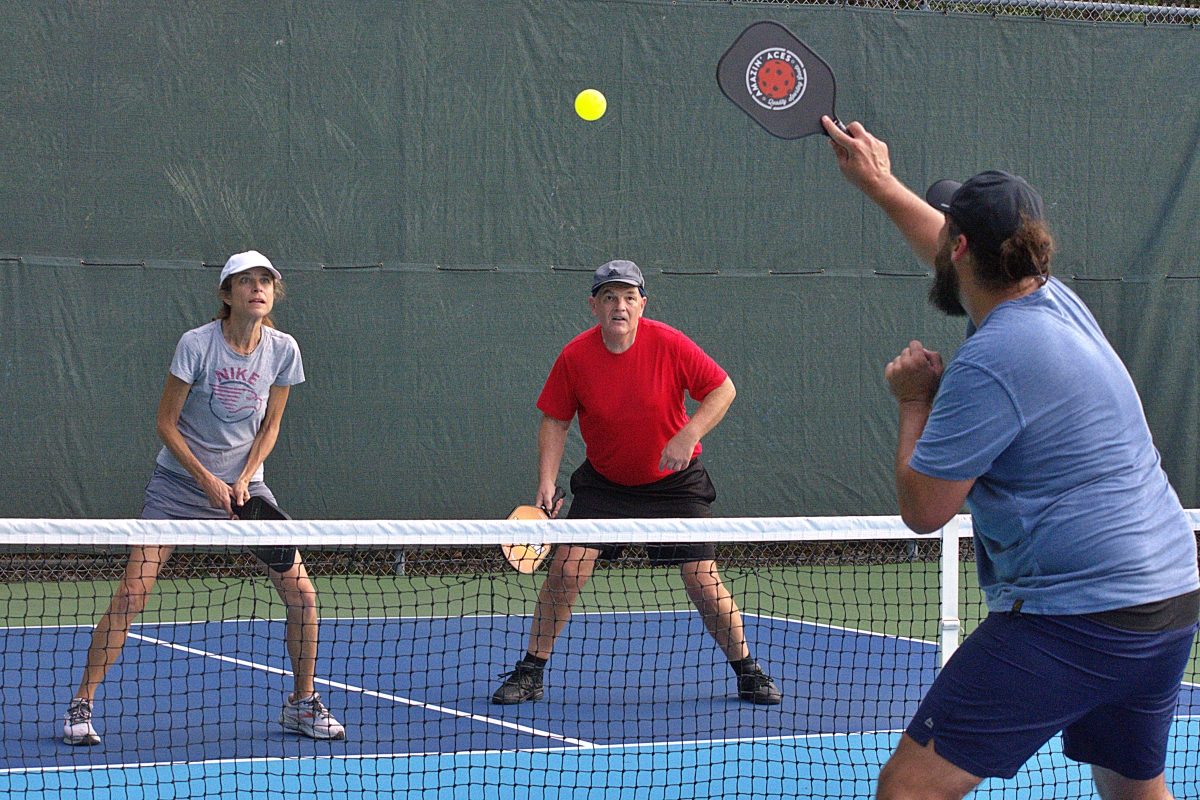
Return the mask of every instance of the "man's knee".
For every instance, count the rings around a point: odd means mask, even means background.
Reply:
[[[711,560],[688,561],[680,565],[680,573],[686,585],[692,585],[700,587],[715,586],[721,585],[722,581],[715,561]]]
[[[288,604],[308,612],[309,611],[315,611],[317,607],[317,593],[314,586],[307,579],[303,583],[299,584],[293,592],[290,592],[287,598]]]
[[[1114,771],[1093,765],[1092,776],[1101,800],[1173,800],[1173,796],[1165,782],[1165,774],[1150,780],[1136,780],[1125,778]]]
[[[976,787],[981,780],[956,766],[937,754],[933,740],[924,747],[905,734],[891,757],[880,771],[877,786],[876,800],[959,800]]]
[[[730,595],[724,586],[714,561],[687,562],[680,567],[681,575],[688,593],[696,602],[720,600]]]
[[[297,609],[305,611],[315,611],[318,601],[316,589],[311,580],[301,567],[297,566],[290,572],[274,579],[277,592],[285,605],[292,609]]]
[[[555,560],[546,580],[548,584],[555,583],[568,590],[578,590],[589,580],[592,574],[596,558],[595,552],[588,550],[577,550],[573,549]]]

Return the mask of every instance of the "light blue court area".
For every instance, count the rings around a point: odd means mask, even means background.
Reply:
[[[454,798],[645,798],[870,797],[874,778],[935,673],[938,649],[931,642],[746,614],[747,638],[787,696],[779,706],[758,708],[737,700],[734,679],[694,611],[577,614],[572,619],[547,672],[547,696],[539,703],[503,707],[490,704],[491,693],[523,649],[530,618],[517,615],[322,620],[318,691],[349,731],[345,742],[312,742],[284,732],[275,721],[289,684],[281,620],[139,624],[98,695],[95,722],[104,742],[90,749],[61,744],[61,716],[75,687],[91,632],[89,627],[13,627],[0,631],[3,742],[0,748],[0,797],[160,798],[260,796]],[[1063,759],[1056,739],[1012,782],[982,786],[976,797],[1089,797],[1087,771]],[[1200,779],[1200,686],[1184,688],[1172,749],[1171,775],[1178,797],[1195,796]]]

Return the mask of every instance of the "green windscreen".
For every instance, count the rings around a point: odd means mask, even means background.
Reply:
[[[1189,89],[1200,69],[1200,33],[1186,26],[1148,26],[845,8],[657,1],[134,3],[12,1],[0,9],[0,503],[4,516],[136,516],[158,446],[154,413],[178,335],[213,318],[218,267],[230,253],[255,247],[281,267],[289,288],[276,322],[300,341],[308,382],[294,388],[265,478],[293,517],[495,517],[532,498],[536,474],[537,394],[559,349],[590,324],[588,271],[616,256],[635,260],[648,275],[649,315],[687,332],[731,374],[739,394],[727,418],[703,443],[722,515],[891,514],[895,410],[882,379],[883,365],[914,337],[950,355],[963,336],[963,323],[938,316],[924,300],[929,278],[884,215],[841,177],[825,137],[776,141],[722,97],[715,80],[716,61],[745,25],[767,17],[782,22],[828,61],[838,79],[837,112],[888,141],[894,173],[920,192],[931,181],[999,167],[1024,175],[1042,193],[1059,248],[1054,270],[1089,304],[1134,376],[1166,467],[1185,505],[1199,506],[1197,474],[1200,265],[1200,95]],[[604,92],[609,110],[594,123],[576,117],[572,99],[585,87]],[[572,433],[561,478],[583,458],[583,445]]]

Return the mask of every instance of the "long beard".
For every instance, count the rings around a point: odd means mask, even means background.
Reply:
[[[966,309],[961,305],[959,283],[955,269],[951,260],[950,247],[941,248],[935,257],[935,266],[934,281],[929,290],[928,297],[930,303],[945,314],[958,317],[966,316]]]

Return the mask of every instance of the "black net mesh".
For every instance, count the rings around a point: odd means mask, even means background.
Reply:
[[[706,621],[689,598],[687,568],[656,564],[636,545],[597,563],[552,651],[537,699],[500,705],[493,700],[527,649],[534,608],[548,569],[524,576],[509,568],[497,546],[310,544],[298,551],[315,590],[317,624],[289,637],[289,615],[303,614],[303,602],[284,603],[271,575],[242,547],[180,547],[159,570],[157,583],[103,681],[93,685],[95,745],[72,747],[63,741],[68,703],[80,687],[94,632],[129,567],[127,547],[8,546],[0,555],[0,645],[6,713],[0,757],[0,789],[16,797],[91,791],[170,797],[285,791],[353,796],[648,797],[870,797],[879,770],[939,669],[943,625],[941,539],[720,543],[715,567],[739,614]],[[1056,738],[1011,781],[986,781],[977,797],[1091,797],[1089,771],[1064,758]],[[1168,776],[1177,797],[1197,796],[1199,668],[1193,653],[1172,739]],[[305,668],[288,653],[298,637],[316,641],[316,658],[307,668],[328,717],[284,725],[285,703]],[[976,585],[970,539],[960,541],[957,615],[968,634],[985,614]],[[740,636],[778,694],[773,703],[761,679],[739,680],[719,645]],[[339,729],[344,739],[310,738]]]

